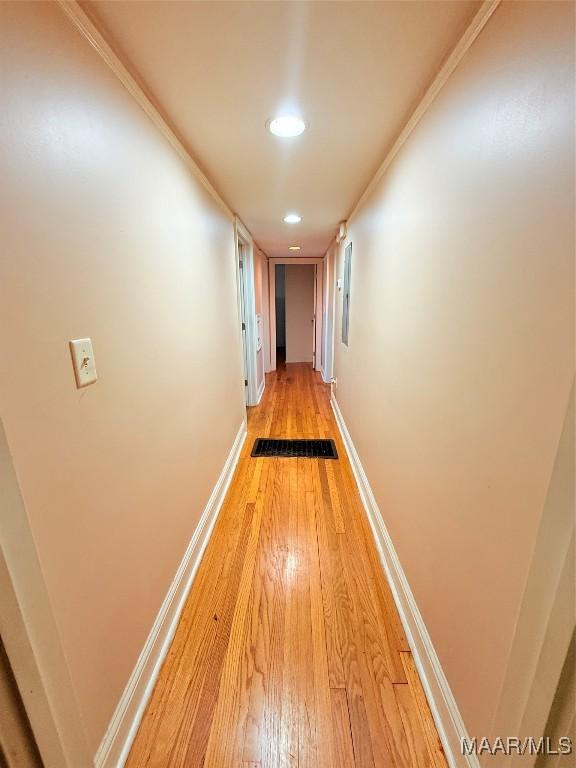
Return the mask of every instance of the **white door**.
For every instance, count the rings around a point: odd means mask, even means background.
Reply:
[[[244,246],[240,246],[239,266],[240,292],[240,303],[241,325],[242,335],[243,357],[244,382],[245,396],[245,402],[248,403],[248,356],[246,330],[246,299],[245,276]]]

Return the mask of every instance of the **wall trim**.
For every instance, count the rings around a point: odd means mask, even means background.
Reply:
[[[450,77],[464,56],[472,45],[499,5],[502,0],[484,0],[480,8],[447,58],[388,152],[382,163],[347,217],[348,222],[354,217],[362,205],[372,193],[399,151],[420,121]]]
[[[336,399],[332,397],[330,403],[352,467],[363,505],[367,515],[384,570],[386,575],[427,697],[450,768],[480,768],[477,755],[461,755],[461,739],[469,736],[455,700],[414,597],[366,475]]]
[[[162,665],[169,649],[197,571],[234,473],[247,433],[246,421],[242,421],[223,468],[190,541],[132,673],[94,758],[94,768],[121,768],[125,763]]]
[[[265,376],[263,376],[263,378],[258,390],[257,402],[256,405],[260,403],[264,393],[265,389]]]

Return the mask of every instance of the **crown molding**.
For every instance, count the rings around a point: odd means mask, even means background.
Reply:
[[[421,100],[399,134],[384,160],[348,216],[347,221],[351,220],[356,214],[362,205],[373,192],[396,156],[450,77],[491,17],[502,0],[484,0],[480,8],[447,58]]]
[[[88,15],[76,0],[55,0],[75,28],[90,44],[168,141],[196,178],[228,217],[234,220],[236,215],[210,181],[167,118],[153,98],[131,72]]]

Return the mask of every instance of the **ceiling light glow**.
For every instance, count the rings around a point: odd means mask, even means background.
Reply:
[[[301,248],[301,246],[297,245],[291,245],[293,246],[289,246],[289,250],[292,251],[299,251]]]
[[[288,213],[288,214],[284,216],[283,221],[286,223],[293,224],[298,223],[302,220],[300,215],[296,213]]]
[[[296,137],[303,133],[307,126],[304,120],[298,116],[294,115],[285,115],[273,118],[268,123],[268,128],[273,135],[283,138]]]

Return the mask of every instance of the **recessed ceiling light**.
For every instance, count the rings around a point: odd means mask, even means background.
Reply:
[[[292,251],[299,251],[301,248],[301,246],[297,245],[291,245],[293,246],[289,246],[289,250]]]
[[[303,133],[307,126],[303,119],[295,115],[286,115],[273,118],[267,123],[269,131],[276,136],[284,138],[298,136]]]
[[[286,223],[292,224],[301,222],[301,217],[299,214],[295,213],[288,213],[288,214],[284,216],[283,221]]]

